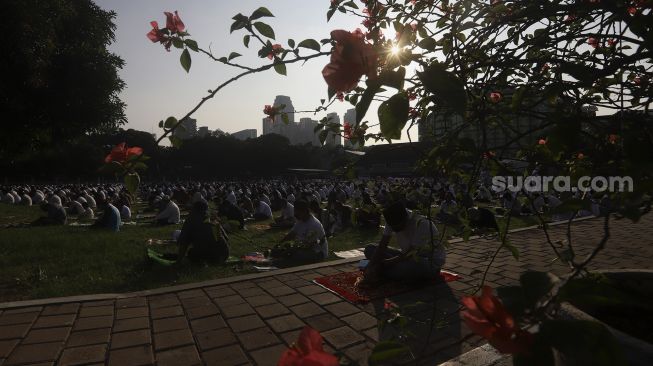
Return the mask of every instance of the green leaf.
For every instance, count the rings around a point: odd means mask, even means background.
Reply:
[[[185,39],[184,42],[188,48],[195,52],[198,52],[199,48],[197,43],[195,40],[189,39]]]
[[[191,57],[189,52],[188,49],[184,49],[180,57],[180,63],[187,73],[189,72],[191,65]]]
[[[169,139],[171,143],[172,146],[178,148],[183,144],[183,140],[176,136],[170,136]]]
[[[298,44],[298,47],[301,47],[311,49],[319,52],[321,48],[320,43],[313,39],[305,39]]]
[[[437,101],[444,107],[460,115],[464,115],[466,110],[467,102],[467,96],[465,91],[463,82],[454,74],[446,70],[446,67],[439,63],[435,62],[426,68],[424,72],[418,73],[418,77],[422,82],[426,90],[434,95]]]
[[[295,48],[295,41],[292,39],[288,39],[288,42],[287,42],[290,48]]]
[[[171,116],[172,117],[169,117],[165,120],[164,127],[168,129],[173,128],[176,124],[177,126],[178,121],[176,118]]]
[[[173,38],[172,41],[172,43],[174,47],[179,49],[183,48],[184,42],[179,38]]]
[[[369,85],[368,87],[362,95],[359,102],[357,103],[355,108],[356,110],[356,125],[358,125],[363,119],[375,95],[380,88],[380,85]]]
[[[257,22],[252,25],[264,36],[273,39],[275,39],[275,34],[272,28],[268,24],[261,22]]]
[[[243,42],[244,46],[248,48],[250,40],[250,35],[245,35],[243,38]]]
[[[383,71],[379,77],[382,85],[389,86],[399,90],[403,89],[404,81],[406,70],[404,67],[400,67],[395,71],[391,70]]]
[[[409,348],[404,344],[394,341],[382,341],[375,346],[368,360],[369,366],[376,366],[405,355],[410,352]]]
[[[281,118],[284,123],[284,124],[288,125],[289,123],[289,118],[287,113],[282,113],[281,116]]]
[[[249,19],[245,16],[239,13],[231,19],[234,19],[234,24],[233,22],[230,28],[230,33],[232,33],[236,30],[242,29],[242,28],[246,27],[249,22]]]
[[[228,57],[228,61],[230,61],[235,58],[242,56],[242,55],[236,52],[231,52],[229,56]]]
[[[280,62],[275,62],[274,67],[274,69],[278,74],[285,75],[283,76],[287,75],[286,66],[284,63]]]
[[[132,196],[135,196],[137,192],[140,182],[140,178],[138,174],[136,173],[129,173],[124,176],[124,180],[126,189],[127,189]]]
[[[378,110],[378,114],[381,132],[386,139],[401,139],[401,133],[408,119],[409,107],[409,101],[406,93],[401,92],[395,95],[382,103]]]
[[[319,136],[318,135],[321,144],[324,145],[325,142],[327,137],[328,137],[329,131],[325,129],[325,130],[320,131]]]
[[[258,18],[267,17],[274,17],[274,16],[268,9],[264,7],[260,7],[252,13],[252,15],[248,18],[251,20],[260,19]]]
[[[429,51],[434,51],[437,45],[437,42],[432,38],[424,38],[418,42],[418,46]]]

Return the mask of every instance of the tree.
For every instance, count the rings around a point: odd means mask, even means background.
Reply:
[[[121,58],[107,50],[107,46],[114,41],[114,23],[115,13],[102,10],[90,0],[53,0],[45,2],[36,0],[10,0],[3,3],[5,18],[0,27],[4,36],[3,56],[0,60],[0,108],[3,112],[5,121],[0,139],[0,158],[8,157],[13,158],[59,144],[69,142],[83,134],[112,131],[127,121],[124,112],[125,104],[120,100],[118,95],[125,85],[118,75],[118,70],[125,64]]]

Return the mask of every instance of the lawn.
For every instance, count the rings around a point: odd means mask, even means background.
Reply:
[[[56,227],[0,228],[0,302],[97,293],[128,292],[232,276],[254,272],[252,266],[222,265],[207,266],[186,264],[179,266],[167,267],[151,263],[146,256],[146,239],[170,239],[172,231],[181,226],[157,227],[149,225],[123,226],[118,233],[90,230],[85,227],[67,225]],[[248,225],[248,231],[238,231],[230,235],[231,254],[238,257],[253,251],[263,251],[276,243],[285,234],[286,230],[267,228],[267,221]],[[332,252],[357,248],[379,240],[381,230],[370,230],[350,229],[329,239],[330,259],[337,259]],[[38,207],[11,206],[0,203],[0,225],[33,221],[42,214]],[[519,217],[511,220],[511,228],[533,225],[534,221]]]

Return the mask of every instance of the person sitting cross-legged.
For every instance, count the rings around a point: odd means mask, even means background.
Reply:
[[[157,214],[155,225],[172,225],[180,223],[180,210],[176,203],[168,196],[164,196],[161,202],[161,206],[162,208],[161,212]]]
[[[208,214],[208,204],[204,201],[198,201],[193,204],[190,214],[183,225],[177,242],[179,246],[178,259],[179,263],[186,255],[193,262],[223,263],[229,256],[229,248],[227,235],[219,224],[215,224],[211,222]]]
[[[99,201],[98,204],[98,208],[103,210],[103,215],[97,219],[91,227],[97,229],[107,229],[111,231],[118,232],[120,229],[121,223],[121,219],[119,211],[110,201]]]
[[[317,219],[310,213],[308,201],[301,200],[295,202],[294,211],[294,215],[297,220],[291,230],[279,241],[282,243],[286,241],[295,240],[303,246],[295,249],[292,254],[291,259],[298,261],[319,261],[328,258],[328,244],[325,233],[324,228],[318,219]]]
[[[407,210],[402,202],[396,202],[387,207],[383,212],[386,223],[386,227],[381,238],[379,245],[368,245],[365,249],[364,253],[369,262],[365,274],[365,284],[371,284],[384,280],[416,281],[432,278],[439,273],[441,268],[445,264],[446,254],[445,250],[440,240],[438,230],[432,222],[422,215]],[[401,250],[387,247],[390,241],[393,234]]]
[[[282,199],[282,205],[281,216],[274,218],[274,223],[271,224],[271,227],[280,228],[291,228],[295,223],[294,211],[294,207],[287,199]]]

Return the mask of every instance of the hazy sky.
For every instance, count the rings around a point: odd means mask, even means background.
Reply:
[[[100,7],[117,12],[116,42],[110,48],[127,62],[120,74],[127,85],[121,96],[127,107],[128,127],[160,134],[157,122],[169,116],[182,117],[211,89],[236,74],[238,70],[212,61],[200,54],[192,53],[193,63],[188,75],[179,64],[180,50],[173,48],[167,53],[162,45],[150,42],[146,37],[152,20],[158,21],[160,26],[166,26],[163,11],[178,11],[189,32],[202,48],[211,48],[215,56],[227,56],[232,50],[244,55],[234,60],[249,66],[260,66],[271,61],[257,57],[258,47],[253,39],[248,50],[242,45],[243,31],[237,31],[230,35],[231,17],[239,12],[248,15],[260,6],[266,6],[276,17],[262,19],[274,28],[277,42],[286,45],[289,37],[298,42],[306,38],[327,39],[332,29],[354,30],[360,26],[359,19],[338,13],[327,23],[326,16],[329,0],[241,0],[237,1],[225,0],[95,0]],[[248,76],[225,88],[193,115],[198,121],[198,125],[230,132],[254,127],[261,133],[264,104],[272,104],[276,95],[290,95],[296,110],[313,110],[326,95],[327,87],[320,72],[328,60],[327,56],[307,62],[304,66],[289,65],[287,77],[277,75],[273,70]],[[336,102],[331,111],[341,115],[352,106],[346,102]],[[367,119],[376,124],[376,108],[372,108]],[[317,116],[307,115],[295,117],[309,117],[320,120],[326,113]]]

